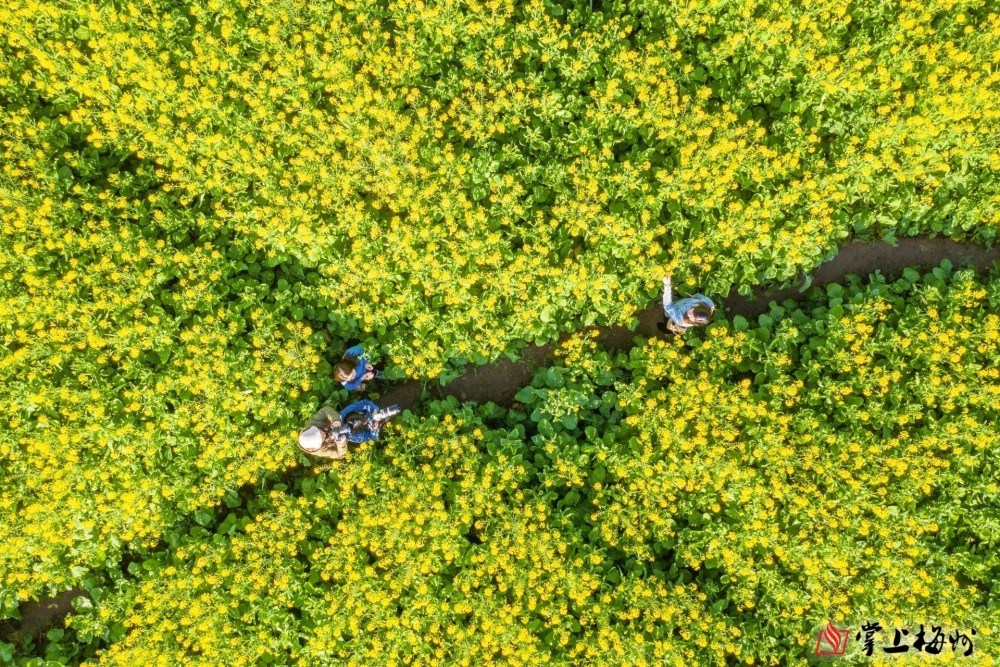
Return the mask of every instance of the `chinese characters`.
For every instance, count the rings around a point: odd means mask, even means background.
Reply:
[[[911,635],[910,629],[894,629],[892,633],[892,644],[880,647],[885,654],[899,654],[911,651],[937,655],[945,649],[945,640],[950,644],[952,652],[960,652],[964,656],[970,656],[974,653],[973,637],[977,634],[974,629],[970,630],[971,636],[956,630],[949,634],[945,633],[941,626],[931,625],[929,631],[925,629],[924,624],[920,624],[919,631]],[[885,629],[876,621],[865,621],[855,636],[856,641],[863,641],[862,650],[865,655],[872,656],[875,651],[875,635]],[[912,643],[907,643],[910,636],[914,637]]]

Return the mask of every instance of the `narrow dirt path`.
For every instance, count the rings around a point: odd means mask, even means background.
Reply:
[[[907,267],[932,268],[947,258],[957,267],[972,266],[981,271],[989,269],[994,261],[1000,261],[1000,246],[988,249],[943,238],[909,238],[900,240],[895,247],[881,241],[873,243],[850,242],[842,247],[835,258],[822,264],[812,272],[813,285],[819,286],[842,281],[846,275],[855,274],[864,277],[877,270],[886,276],[898,275]],[[488,365],[468,367],[463,374],[447,385],[428,387],[428,393],[435,398],[454,396],[461,401],[472,400],[482,403],[490,401],[509,408],[517,391],[529,383],[536,369],[550,363],[555,345],[528,345],[521,353],[522,361],[513,362],[505,358]],[[724,316],[728,318],[739,315],[751,320],[768,311],[771,301],[804,300],[806,295],[795,286],[784,290],[769,291],[757,288],[749,298],[734,294],[724,300],[716,299]],[[600,340],[609,352],[631,348],[635,336],[650,337],[661,335],[655,325],[663,320],[662,307],[658,303],[637,313],[639,324],[633,332],[623,326],[595,327],[600,333]],[[416,380],[395,386],[377,399],[380,406],[396,404],[405,409],[412,408],[420,398],[423,385]]]
[[[43,598],[36,602],[24,602],[20,608],[21,620],[18,628],[7,633],[0,632],[0,641],[15,643],[22,637],[28,636],[37,639],[47,630],[73,610],[72,600],[79,596],[89,595],[84,589],[74,588],[55,597]]]
[[[931,268],[947,258],[957,267],[972,266],[981,271],[990,268],[994,261],[1000,261],[1000,246],[990,249],[941,238],[930,239],[911,238],[900,240],[895,247],[883,242],[869,243],[852,242],[843,246],[835,258],[821,265],[812,273],[814,285],[820,286],[840,281],[848,274],[867,275],[877,270],[888,276],[898,275],[907,267]],[[490,402],[509,407],[519,389],[529,383],[536,369],[550,363],[555,345],[529,345],[521,351],[521,361],[513,362],[505,358],[489,365],[469,367],[462,375],[444,387],[428,387],[428,393],[435,398],[454,396],[461,401],[473,400],[482,403]],[[57,623],[71,610],[70,600],[86,591],[74,589],[59,596],[22,604],[20,626],[9,637],[38,636]],[[767,311],[771,301],[803,300],[806,294],[793,287],[775,292],[756,288],[750,298],[734,295],[720,301],[720,310],[728,319],[738,314],[750,320]],[[657,303],[637,313],[639,324],[633,332],[623,326],[595,328],[600,332],[600,341],[610,352],[631,348],[635,336],[650,337],[661,335],[655,325],[662,320],[662,307]],[[419,381],[409,381],[394,386],[376,401],[383,406],[396,404],[405,409],[413,408],[421,398],[424,384]]]

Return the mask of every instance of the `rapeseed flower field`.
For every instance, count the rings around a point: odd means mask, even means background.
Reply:
[[[932,620],[952,630],[975,631],[975,664],[994,664],[998,623],[991,588],[1000,563],[988,544],[997,529],[998,377],[1000,277],[936,269],[938,273],[817,290],[803,308],[788,301],[752,325],[744,321],[713,323],[703,339],[650,340],[626,354],[610,355],[585,334],[564,342],[556,365],[539,371],[511,410],[439,400],[424,415],[396,423],[385,445],[366,446],[283,489],[255,498],[250,512],[230,515],[209,531],[196,526],[170,550],[160,551],[69,623],[76,636],[111,641],[85,664],[335,664],[676,665],[791,664],[804,661],[816,640],[815,629],[828,620],[857,629],[866,618],[890,628],[915,628]],[[934,331],[941,346],[906,344]],[[965,657],[945,646],[945,656],[962,665]]]
[[[629,324],[670,273],[680,290],[725,295],[806,275],[847,240],[934,235],[993,244],[1000,222],[1000,12],[986,0],[887,3],[571,0],[398,2],[206,0],[96,3],[13,0],[0,7],[0,570],[0,661],[21,664],[464,664],[782,664],[803,658],[823,622],[944,623],[950,630],[976,628],[976,662],[993,647],[996,507],[997,281],[941,268],[885,285],[850,284],[810,296],[809,307],[780,306],[757,322],[729,318],[682,341],[648,341],[628,355],[610,358],[584,334],[567,339],[561,363],[540,373],[511,409],[431,401],[339,466],[310,465],[294,446],[294,434],[319,404],[347,402],[330,370],[351,338],[397,377],[435,382],[591,325]],[[41,638],[13,637],[21,604],[76,587],[89,591],[67,621]]]

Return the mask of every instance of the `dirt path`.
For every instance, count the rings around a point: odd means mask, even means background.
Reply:
[[[9,629],[8,632],[0,632],[0,640],[16,644],[21,637],[38,638],[58,621],[72,611],[72,600],[80,595],[88,596],[84,589],[74,588],[57,596],[49,598],[43,598],[36,602],[25,602],[20,606],[21,621],[16,630]]]
[[[961,244],[944,238],[930,239],[901,239],[895,248],[883,242],[871,243],[852,242],[843,246],[835,258],[821,265],[812,273],[814,286],[841,281],[848,273],[865,276],[877,270],[888,276],[899,274],[908,266],[931,268],[947,257],[956,267],[973,266],[980,270],[988,269],[994,261],[1000,261],[1000,246],[988,250],[969,244]],[[453,395],[461,401],[472,400],[482,403],[490,402],[509,407],[517,390],[529,383],[535,370],[549,362],[555,345],[529,345],[521,353],[522,361],[513,362],[505,358],[489,365],[469,367],[462,375],[444,387],[429,387],[428,392],[434,399]],[[62,619],[71,609],[71,599],[86,592],[74,589],[59,596],[22,604],[20,612],[22,618],[19,629],[9,634],[13,638],[30,635],[36,637]],[[719,304],[723,315],[730,318],[737,314],[752,320],[767,311],[771,301],[802,300],[806,295],[795,287],[771,292],[756,288],[750,298],[732,295]],[[633,332],[624,327],[599,327],[600,340],[610,352],[631,348],[635,336],[650,337],[661,335],[655,325],[662,320],[662,308],[658,303],[636,314],[640,323]],[[394,386],[377,400],[381,406],[396,404],[405,409],[413,408],[421,398],[424,386],[418,381],[410,381]]]
[[[908,238],[900,240],[895,247],[883,242],[868,243],[852,242],[843,246],[835,258],[822,264],[812,273],[813,285],[819,286],[842,281],[846,275],[855,274],[864,277],[877,270],[886,276],[898,275],[907,267],[932,268],[947,258],[957,267],[973,266],[979,270],[989,269],[994,261],[1000,261],[1000,246],[988,250],[971,244],[963,244],[947,239]],[[429,387],[428,392],[434,399],[453,395],[461,401],[493,402],[509,408],[517,391],[530,382],[535,370],[549,363],[555,345],[542,345],[530,345],[521,352],[522,361],[512,362],[505,358],[489,365],[469,367],[462,375],[444,387]],[[770,301],[803,300],[806,294],[794,287],[783,290],[769,291],[757,288],[749,298],[733,294],[719,304],[722,315],[728,318],[739,315],[751,320],[768,310]],[[663,320],[662,307],[658,303],[636,314],[640,323],[633,332],[622,326],[596,328],[600,333],[600,340],[610,352],[631,348],[635,336],[650,337],[661,335],[655,325]],[[404,409],[412,408],[421,397],[422,383],[413,381],[397,385],[380,397],[377,402],[381,405],[397,404]]]

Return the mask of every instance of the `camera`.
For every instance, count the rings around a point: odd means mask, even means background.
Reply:
[[[402,412],[398,405],[392,405],[374,412],[371,418],[375,421],[384,422],[396,416]]]
[[[352,427],[348,425],[343,425],[337,428],[331,429],[327,436],[335,441],[344,440],[352,433]]]

